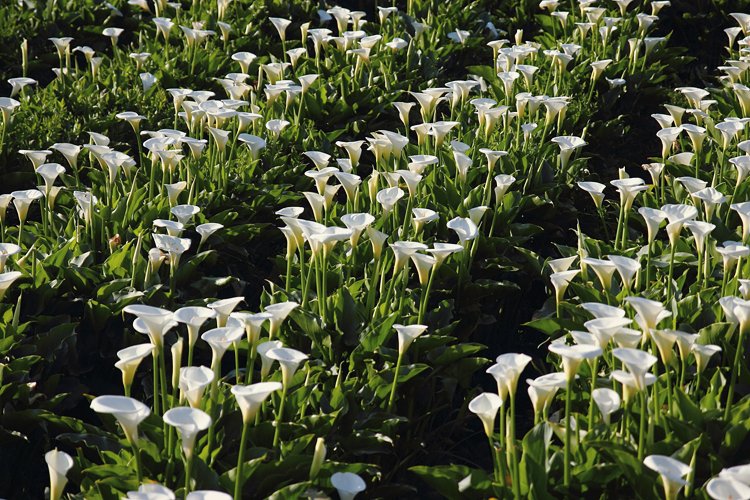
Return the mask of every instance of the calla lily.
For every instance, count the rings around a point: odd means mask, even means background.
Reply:
[[[589,181],[587,182],[578,182],[577,185],[583,190],[589,193],[592,198],[597,209],[601,208],[603,201],[605,197],[604,193],[605,185],[597,182]]]
[[[249,313],[240,312],[238,313],[232,313],[231,317],[238,319],[245,325],[245,331],[248,342],[251,346],[257,343],[262,332],[262,324],[271,319],[272,315],[266,312],[257,313],[253,314]]]
[[[269,338],[272,339],[279,331],[284,320],[288,317],[291,312],[299,306],[299,303],[288,301],[267,306],[264,310],[264,312],[271,314],[269,333]]]
[[[161,219],[154,219],[153,224],[154,228],[166,228],[168,235],[175,237],[179,237],[184,230],[184,225],[179,222]]]
[[[191,242],[189,239],[155,233],[153,236],[155,246],[161,250],[168,253],[169,257],[170,268],[172,272],[178,267],[181,255],[190,248]]]
[[[271,368],[275,360],[267,356],[267,352],[272,349],[284,347],[280,341],[269,340],[261,343],[257,347],[257,351],[261,358],[262,365],[261,368],[261,379],[265,379],[270,371]]]
[[[392,325],[397,332],[399,351],[400,356],[404,354],[413,341],[427,330],[427,326],[423,325],[409,325],[407,326],[396,324]]]
[[[626,404],[640,391],[636,377],[632,373],[622,370],[613,370],[611,374],[612,378],[621,384],[623,389],[623,399]],[[644,388],[654,384],[657,380],[655,375],[649,372],[646,372],[643,378],[643,386]]]
[[[260,409],[264,401],[274,392],[282,389],[282,384],[278,382],[262,382],[245,386],[237,385],[233,386],[231,390],[236,399],[242,413],[243,421],[246,424],[251,423]]]
[[[573,263],[577,258],[577,254],[572,256],[555,259],[548,260],[547,264],[550,268],[553,274],[568,271]]]
[[[660,302],[639,297],[626,297],[625,299],[635,310],[637,314],[636,322],[637,320],[640,326],[644,329],[644,333],[648,334],[650,330],[654,329],[661,320],[672,315],[665,309],[664,305]]]
[[[277,138],[281,133],[291,122],[281,119],[271,119],[266,124],[267,131],[268,129],[270,133],[273,138]]]
[[[21,224],[24,224],[27,217],[28,211],[30,206],[34,201],[43,197],[43,193],[35,189],[16,191],[11,193],[14,205],[18,213]]]
[[[562,169],[565,169],[573,152],[588,144],[584,140],[579,137],[573,136],[559,136],[551,139],[551,142],[556,143],[560,149],[560,165]]]
[[[716,477],[709,480],[706,486],[706,492],[713,500],[745,500],[750,499],[750,486],[734,478],[722,477]]]
[[[199,244],[199,249],[209,237],[216,232],[224,227],[222,224],[216,223],[204,223],[196,226],[196,231],[201,237]]]
[[[451,254],[461,252],[464,250],[463,246],[456,244],[446,243],[442,243],[438,242],[433,244],[433,248],[429,248],[424,251],[432,254],[436,259],[435,266],[436,270]]]
[[[212,361],[211,366],[215,373],[218,373],[222,357],[231,344],[241,339],[245,329],[234,327],[219,327],[207,331],[201,335],[201,338],[208,343],[212,350]]]
[[[187,225],[189,221],[192,217],[196,215],[200,212],[200,208],[194,205],[183,204],[174,206],[170,209],[170,213],[174,215],[177,219],[180,224]]]
[[[129,442],[134,445],[138,443],[138,426],[150,413],[150,409],[142,403],[132,398],[124,396],[100,396],[91,401],[90,405],[92,410],[98,413],[112,414],[121,426]]]
[[[356,474],[348,472],[336,472],[331,477],[331,483],[336,489],[341,500],[353,500],[355,496],[366,489],[366,484],[360,476]]]
[[[45,149],[37,150],[22,149],[17,151],[28,158],[35,170],[40,167],[43,163],[47,161],[47,156],[51,155],[53,151],[49,151]]]
[[[55,449],[45,453],[45,460],[48,466],[50,479],[50,491],[49,496],[50,500],[59,500],[62,496],[65,487],[67,483],[67,473],[74,465],[74,460],[66,453]]]
[[[145,344],[139,344],[122,349],[117,352],[118,360],[115,365],[122,373],[122,380],[126,395],[129,395],[133,380],[138,367],[145,357],[150,356],[155,348],[154,344],[149,343]]]
[[[178,322],[186,325],[188,332],[188,337],[189,353],[192,352],[192,348],[197,340],[201,326],[209,319],[216,317],[216,311],[206,307],[183,307],[175,311],[173,318]],[[189,355],[189,365],[192,361],[192,356]]]
[[[666,499],[671,500],[676,499],[681,488],[689,483],[683,478],[691,472],[691,467],[673,458],[662,455],[649,455],[643,460],[646,466],[660,475],[664,489]]]
[[[742,465],[734,466],[722,469],[719,473],[719,477],[735,479],[747,485],[750,485],[750,464],[744,464]]]
[[[197,367],[189,366],[180,369],[179,380],[179,386],[181,394],[192,408],[200,408],[205,389],[211,385],[215,378],[214,372],[210,369],[204,366]]]
[[[741,203],[737,203],[730,205],[730,209],[736,211],[740,218],[742,222],[742,240],[743,242],[747,240],[748,234],[750,234],[750,202],[743,202]]]
[[[434,211],[430,209],[418,208],[413,208],[412,211],[413,216],[412,220],[412,224],[414,225],[415,232],[417,235],[421,233],[425,225],[438,219],[439,215]]]
[[[633,322],[629,318],[619,317],[605,317],[603,318],[599,318],[585,322],[584,327],[593,334],[596,340],[596,344],[604,350],[608,344],[621,329],[631,324]]]
[[[417,270],[420,283],[421,286],[426,286],[429,280],[430,272],[433,268],[436,262],[436,258],[430,255],[414,253],[410,257]]]
[[[476,224],[469,218],[456,217],[448,222],[446,226],[456,232],[461,244],[465,247],[467,246],[468,242],[474,240],[478,235],[478,229]]]
[[[345,192],[350,203],[354,203],[357,197],[359,187],[362,181],[361,177],[355,174],[345,172],[335,171],[334,175],[344,189]],[[341,165],[340,161],[338,165]]]
[[[212,490],[196,490],[198,491],[193,491],[187,494],[184,500],[232,500],[232,496],[226,493],[218,491]]]
[[[598,388],[593,390],[592,396],[601,414],[605,424],[609,425],[611,414],[620,409],[621,401],[619,394],[611,389],[607,388]]]
[[[719,191],[712,187],[708,187],[691,194],[694,199],[700,199],[703,203],[706,217],[706,221],[710,221],[712,218],[717,205],[723,204],[726,200],[726,197]]]
[[[0,112],[2,113],[3,121],[4,126],[8,126],[12,121],[12,116],[16,109],[21,105],[19,101],[8,97],[0,97]]]
[[[271,360],[278,361],[281,367],[282,375],[282,383],[285,390],[290,386],[292,379],[298,368],[299,364],[308,359],[307,355],[294,349],[282,347],[276,347],[269,350],[264,354]]]
[[[502,379],[506,386],[507,392],[511,398],[515,396],[518,382],[520,376],[532,358],[526,354],[516,353],[508,353],[497,356],[495,366],[499,365],[503,367],[502,372],[503,374]],[[488,370],[496,379],[499,385],[501,381],[495,375],[497,372],[492,373]]]
[[[291,23],[291,21],[287,19],[280,18],[274,17],[270,17],[269,19],[276,29],[282,42],[286,42],[286,30]]]
[[[61,165],[56,163],[46,163],[41,165],[36,169],[36,173],[42,177],[45,185],[44,190],[45,196],[49,197],[50,192],[56,179],[65,172],[65,168]]]
[[[711,357],[721,351],[721,347],[714,345],[705,345],[694,343],[691,348],[696,360],[696,369],[699,374],[704,371]]]
[[[238,140],[246,144],[251,153],[252,160],[258,160],[261,150],[266,147],[266,141],[262,138],[251,134],[243,133],[238,135]]]
[[[178,407],[168,410],[163,417],[164,422],[176,428],[180,435],[182,442],[182,449],[187,460],[192,459],[196,438],[198,433],[207,429],[211,424],[211,417],[204,412],[198,409],[190,407]]]
[[[149,483],[147,484],[142,484],[137,491],[130,491],[127,493],[126,500],[175,500],[176,497],[173,491],[162,485],[154,483]]]
[[[397,241],[390,245],[390,247],[394,253],[394,271],[393,269],[394,276],[400,271],[401,271],[408,261],[408,259],[419,251],[423,250],[427,250],[427,245],[418,242],[408,241]]]
[[[207,305],[207,307],[213,310],[216,314],[216,323],[219,328],[226,326],[227,320],[232,312],[239,304],[245,300],[244,297],[234,297],[230,298],[218,300]]]
[[[649,353],[637,349],[629,348],[616,348],[612,350],[612,354],[624,364],[630,374],[634,377],[633,381],[637,390],[642,390],[646,388],[647,377],[647,373],[653,365],[657,362],[657,358]]]
[[[184,191],[188,184],[184,181],[181,181],[176,183],[170,184],[165,184],[164,187],[166,188],[168,200],[169,200],[170,206],[176,206],[179,195]]]
[[[702,254],[705,247],[706,238],[716,227],[715,225],[707,222],[690,220],[684,223],[684,227],[688,228],[693,235],[697,251]]]
[[[564,370],[568,387],[574,379],[581,364],[584,360],[590,360],[602,355],[602,348],[592,345],[567,345],[560,342],[550,343],[548,349],[552,352],[561,356]]]
[[[126,306],[123,310],[126,313],[135,315],[138,319],[142,321],[148,333],[152,343],[158,352],[162,351],[163,345],[163,336],[165,331],[173,322],[173,313],[167,310],[146,305],[134,304]]]
[[[580,269],[572,270],[553,273],[550,277],[551,282],[555,290],[556,303],[558,304],[562,302],[565,291],[572,280],[580,273]]]
[[[534,379],[527,379],[528,389],[528,393],[534,409],[535,414],[540,415],[546,414],[547,409],[559,389],[566,387],[566,375],[562,372],[555,372],[549,374],[543,375]]]
[[[610,181],[610,184],[617,188],[620,194],[620,199],[621,205],[626,212],[630,210],[636,197],[639,192],[647,190],[648,186],[645,185],[643,180],[639,178],[626,178],[624,179],[619,179]]]
[[[619,275],[626,290],[631,290],[633,279],[641,267],[640,263],[637,260],[622,256],[616,255],[609,255],[608,257],[609,261],[613,263],[616,268]]]
[[[620,318],[624,317],[626,313],[623,309],[605,304],[593,302],[581,303],[581,307],[591,314],[596,318]]]
[[[0,243],[0,273],[3,273],[7,262],[10,257],[19,253],[21,249],[18,245],[11,243]]]
[[[584,264],[591,267],[596,274],[601,284],[603,290],[608,291],[611,287],[611,283],[612,277],[617,268],[616,264],[612,261],[592,258],[588,258],[581,259]]]
[[[55,143],[49,148],[57,151],[64,156],[66,160],[72,169],[76,171],[77,167],[78,157],[81,151],[81,147],[73,144],[67,143]]]
[[[382,206],[384,217],[387,217],[393,209],[396,204],[405,194],[403,190],[397,187],[390,187],[377,192],[376,199]]]
[[[499,410],[502,405],[502,401],[497,394],[485,392],[475,397],[469,404],[469,410],[481,419],[484,427],[485,432],[488,438],[491,438],[493,433],[495,419]]]

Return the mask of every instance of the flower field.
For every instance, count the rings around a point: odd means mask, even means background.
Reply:
[[[309,0],[7,0],[0,7],[0,168],[0,497],[9,499],[474,498],[750,499],[750,18],[750,4],[739,0],[434,0],[313,2]]]

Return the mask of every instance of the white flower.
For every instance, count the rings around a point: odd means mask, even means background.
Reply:
[[[55,449],[45,453],[45,460],[48,466],[50,479],[50,492],[49,496],[50,500],[59,500],[62,496],[67,480],[66,476],[68,472],[74,465],[73,459],[66,453]]]

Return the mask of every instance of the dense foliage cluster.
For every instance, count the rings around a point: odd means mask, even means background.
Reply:
[[[0,107],[0,495],[10,498],[439,498],[750,498],[750,380],[747,351],[750,312],[750,17],[717,0],[704,13],[666,0],[567,0],[352,2],[217,0],[14,0],[0,7],[0,74],[8,83]],[[698,17],[723,24],[725,48],[707,46],[707,58],[724,61],[700,82],[678,34]]]

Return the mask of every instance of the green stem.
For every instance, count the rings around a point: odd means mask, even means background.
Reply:
[[[566,391],[565,408],[565,428],[564,451],[564,485],[566,489],[570,487],[570,478],[571,472],[570,468],[571,440],[571,424],[570,420],[571,406],[571,386],[572,381],[569,381]]]
[[[645,389],[640,391],[640,395],[641,403],[640,408],[641,412],[640,419],[639,431],[638,452],[638,460],[641,461],[643,460],[645,453],[646,418],[647,408],[646,394]]]
[[[192,457],[185,456],[185,477],[184,494],[186,498],[191,488],[191,482],[192,468],[193,462]]]
[[[732,406],[732,402],[734,395],[734,390],[740,366],[739,367],[742,354],[745,333],[742,329],[739,334],[738,342],[732,367],[732,372],[729,386],[727,396],[724,415],[724,420],[728,422],[730,414]]]
[[[159,375],[159,352],[155,351],[152,358],[153,364],[153,398],[154,414],[161,414],[160,409],[160,405],[159,398],[160,400],[159,383],[158,385],[159,378],[158,373]]]
[[[287,392],[287,388],[285,385],[282,390],[281,399],[279,409],[277,415],[274,436],[273,445],[274,449],[278,444],[280,437],[280,427],[284,409]]]
[[[141,460],[138,447],[135,442],[131,442],[131,446],[132,450],[135,460],[137,479],[139,484],[141,484],[143,479],[142,467]]]
[[[396,390],[398,378],[402,361],[402,355],[403,354],[399,353],[397,360],[396,366],[389,398],[387,408],[388,412],[391,412],[395,399]]]
[[[520,487],[520,473],[518,459],[516,451],[516,440],[515,411],[515,399],[514,395],[510,395],[510,433],[508,445],[510,450],[512,475],[512,487],[514,498],[519,499],[521,498]]]
[[[598,369],[598,362],[599,360],[597,356],[592,362],[591,365],[592,371],[591,375],[592,379],[591,381],[590,402],[588,412],[588,430],[591,431],[593,424],[594,410],[595,402],[593,397],[593,393],[596,388],[597,375]]]
[[[243,483],[242,470],[244,463],[245,450],[249,425],[249,422],[244,422],[241,437],[237,465],[235,472],[235,477],[234,500],[240,500],[242,497],[242,489]]]

